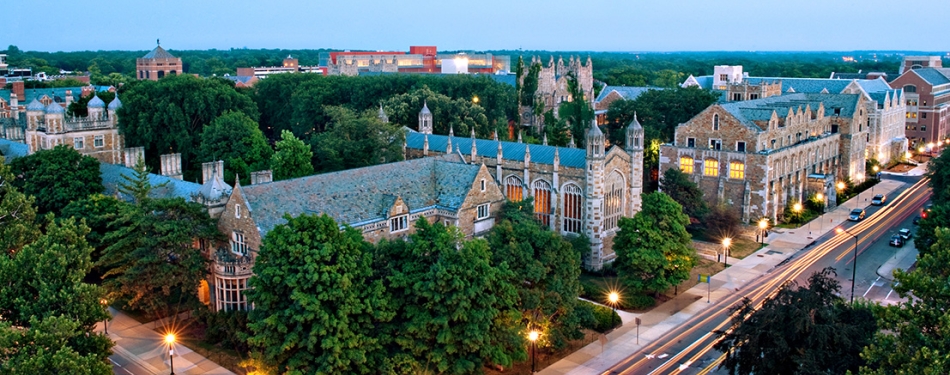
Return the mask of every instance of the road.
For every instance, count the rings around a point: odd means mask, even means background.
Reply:
[[[798,252],[781,265],[705,310],[609,369],[603,374],[700,374],[717,373],[717,367],[724,356],[711,348],[719,338],[715,331],[728,329],[731,318],[730,307],[735,305],[744,297],[749,297],[757,308],[768,297],[773,296],[785,281],[794,280],[801,284],[813,273],[829,266],[837,269],[837,278],[841,285],[841,296],[847,299],[851,297],[851,280],[855,241],[853,237],[845,233],[837,234],[832,231],[817,240],[814,246]],[[894,194],[889,204],[880,207],[872,206],[867,209],[868,217],[860,222],[843,224],[839,226],[858,236],[856,281],[854,287],[856,298],[866,297],[872,300],[893,303],[897,301],[897,296],[890,292],[889,282],[877,274],[877,269],[894,254],[895,249],[887,247],[887,239],[901,227],[911,228],[910,224],[913,216],[917,215],[930,196],[930,190],[925,180],[916,181],[902,178],[908,185],[902,194]],[[864,202],[847,202],[848,206],[857,203],[860,208]],[[914,246],[910,243],[904,246]]]
[[[117,354],[114,354],[109,357],[113,369],[113,373],[117,375],[154,375],[153,373],[130,361],[124,357]]]

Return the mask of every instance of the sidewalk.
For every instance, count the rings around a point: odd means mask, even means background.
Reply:
[[[121,311],[110,307],[109,311],[113,318],[107,322],[109,335],[116,344],[113,349],[114,353],[135,363],[153,374],[166,374],[170,372],[167,346],[163,343],[163,336],[152,329],[161,325],[160,321],[142,324]],[[214,363],[184,346],[179,344],[174,346],[174,373],[190,375],[206,374],[217,375],[234,375],[234,373]],[[102,328],[102,322],[96,326],[99,332]]]
[[[594,342],[540,371],[541,375],[582,374],[601,374],[612,366],[712,305],[706,302],[708,285],[701,283],[646,313],[640,314],[626,313],[622,315],[623,325],[607,335],[608,343],[602,346],[599,342]],[[906,184],[898,181],[884,180],[877,185],[872,193],[870,189],[797,229],[773,229],[766,241],[768,245],[743,259],[729,259],[730,267],[711,277],[711,300],[717,301],[731,294],[751,281],[765,274],[780,263],[834,229],[836,225],[844,222],[855,205],[866,208],[874,194],[890,194]],[[633,321],[637,316],[643,321],[639,329],[639,344],[637,344],[636,326]]]
[[[890,281],[894,281],[893,272],[896,269],[907,270],[917,261],[918,252],[912,240],[908,242],[877,270],[878,275]]]

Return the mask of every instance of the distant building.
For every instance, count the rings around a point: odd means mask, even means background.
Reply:
[[[594,107],[596,117],[598,125],[602,125],[606,124],[606,114],[611,104],[618,100],[634,100],[644,93],[650,90],[662,90],[665,88],[657,87],[638,87],[616,86],[605,86],[596,97]]]
[[[898,73],[902,75],[903,74],[910,70],[925,68],[942,68],[942,61],[940,56],[905,56],[902,62],[900,69]]]
[[[326,67],[328,75],[345,75],[354,76],[369,72],[376,73],[451,73],[510,74],[510,56],[495,56],[489,53],[477,54],[466,53],[452,54],[439,54],[436,46],[410,46],[409,53],[398,51],[354,51],[333,52],[321,57],[321,65]],[[464,65],[465,69],[457,69]]]
[[[150,52],[144,56],[136,60],[137,79],[142,80],[151,80],[155,81],[167,75],[173,75],[183,73],[182,59],[174,56],[158,45]]]
[[[274,74],[293,73],[315,73],[327,75],[327,71],[326,67],[312,66],[300,66],[298,59],[288,55],[283,61],[281,66],[267,67],[238,67],[236,76],[227,76],[225,77],[235,82],[238,87],[251,87],[257,80],[262,79]]]
[[[926,147],[933,143],[950,140],[950,93],[950,69],[943,67],[939,56],[906,56],[902,66],[902,74],[890,83],[891,87],[902,90],[904,94],[904,100],[906,104],[906,133],[912,148]]]
[[[56,97],[44,96],[33,99],[26,107],[26,121],[25,142],[28,146],[30,154],[62,145],[68,145],[84,155],[92,156],[104,163],[123,164],[123,140],[118,130],[116,111],[123,105],[118,97],[107,104],[95,95],[88,103],[88,116],[84,117],[66,116],[66,106],[73,101],[72,92],[67,89],[65,102],[56,102]]]
[[[6,61],[7,55],[5,54],[0,54],[0,77],[5,76],[7,75],[8,71],[8,65]]]

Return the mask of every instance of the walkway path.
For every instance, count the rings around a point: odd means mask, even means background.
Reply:
[[[114,354],[134,363],[152,374],[166,374],[170,372],[167,346],[163,342],[163,336],[152,329],[162,326],[162,322],[158,321],[142,324],[121,311],[110,307],[109,311],[113,318],[107,323],[109,336],[117,345],[113,348]],[[189,375],[207,374],[212,375],[234,375],[234,373],[220,366],[182,345],[175,345],[174,356],[174,373]],[[96,327],[99,332],[102,328],[102,322]]]
[[[599,342],[594,342],[539,372],[543,375],[579,374],[601,374],[612,366],[712,305],[707,302],[707,284],[701,283],[650,311],[642,314],[622,313],[623,325],[607,335],[608,343],[602,346]],[[766,241],[769,245],[742,259],[729,259],[730,267],[712,277],[710,299],[718,300],[733,293],[749,282],[765,274],[780,263],[818,239],[824,234],[833,230],[835,226],[847,220],[850,211],[858,201],[862,207],[876,194],[882,193],[892,196],[893,192],[903,187],[904,183],[892,180],[885,180],[876,185],[874,191],[869,189],[827,213],[797,229],[773,229]],[[642,324],[639,330],[639,340],[634,320],[637,316],[641,318]],[[907,261],[909,254],[893,262],[902,267]],[[927,167],[923,164],[918,169]]]

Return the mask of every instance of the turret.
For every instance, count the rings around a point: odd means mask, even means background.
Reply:
[[[629,151],[642,151],[644,147],[643,143],[644,139],[644,130],[639,122],[635,113],[633,121],[628,126],[626,130],[626,149]]]
[[[388,117],[381,104],[380,104],[378,112],[378,116],[379,120],[385,123],[389,123],[389,121]]]
[[[587,158],[604,158],[605,154],[605,148],[604,135],[597,125],[596,121],[592,121],[591,126],[587,133],[586,139],[587,151]]]
[[[116,114],[117,110],[121,108],[122,104],[119,98],[118,94],[118,90],[116,90],[116,95],[114,99],[108,104],[108,113],[111,120],[113,126],[117,126],[117,118]]]
[[[102,118],[103,113],[106,109],[106,105],[102,99],[97,96],[98,95],[93,94],[92,100],[91,98],[87,104],[88,116],[89,120],[90,119],[98,120]]]
[[[47,133],[60,133],[64,131],[63,126],[65,114],[65,109],[53,100],[45,107],[45,116]]]
[[[418,132],[425,134],[433,134],[433,116],[431,112],[427,106],[427,101],[424,101],[424,106],[420,112],[418,118],[419,125],[418,126]]]
[[[43,123],[45,106],[39,101],[35,97],[26,107],[28,129],[35,130]]]

